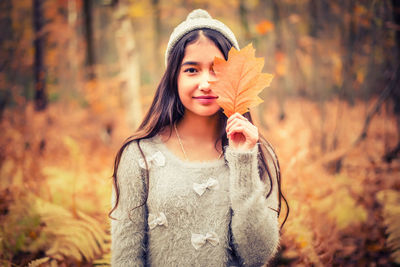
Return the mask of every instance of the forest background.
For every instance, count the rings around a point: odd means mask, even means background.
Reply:
[[[282,188],[290,207],[290,215],[282,230],[281,249],[272,266],[390,266],[400,264],[400,163],[399,159],[400,105],[399,59],[400,55],[400,1],[394,0],[320,0],[168,0],[0,0],[0,266],[107,266],[110,260],[109,212],[112,183],[111,176],[114,157],[122,142],[136,129],[149,105],[164,69],[164,53],[169,36],[175,26],[194,8],[203,8],[232,28],[242,48],[252,41],[258,57],[266,57],[264,71],[275,75],[273,82],[260,96],[266,101],[252,111],[260,130],[274,146],[280,160],[282,172]],[[283,204],[281,223],[287,210]]]

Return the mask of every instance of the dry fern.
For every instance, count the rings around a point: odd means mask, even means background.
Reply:
[[[44,251],[46,256],[54,260],[61,260],[70,259],[79,262],[85,261],[92,262],[108,251],[109,235],[102,228],[98,222],[89,216],[83,213],[78,211],[76,215],[62,207],[45,201],[37,196],[31,195],[15,203],[15,206],[9,210],[12,215],[4,222],[10,227],[4,228],[2,227],[0,235],[3,242],[2,247],[10,250],[8,254],[13,254],[17,251],[22,251],[29,252],[33,254],[39,254],[40,251]],[[46,263],[44,266],[52,266],[47,264],[45,258],[41,258],[31,262],[32,266],[41,266]],[[4,240],[15,240],[5,244]],[[9,244],[17,244],[12,247]],[[15,226],[15,229],[9,226]]]
[[[386,230],[387,238],[386,243],[388,247],[392,250],[391,256],[394,262],[400,265],[400,192],[398,191],[392,190],[383,190],[377,193],[377,199],[379,203],[383,206],[383,210],[384,224],[386,226]]]
[[[314,242],[315,236],[313,229],[311,229],[304,216],[300,216],[301,213],[309,212],[309,207],[305,206],[301,207],[299,202],[295,200],[291,200],[289,204],[292,209],[296,212],[298,216],[293,216],[287,223],[287,228],[285,225],[283,237],[285,240],[289,240],[291,247],[287,248],[284,252],[283,256],[287,261],[296,260],[301,257],[303,261],[309,265],[318,267],[323,265],[319,258],[316,250]]]
[[[43,267],[45,263],[49,263],[51,259],[48,257],[42,257],[44,258],[40,258],[32,261],[28,264],[28,267]]]
[[[100,259],[94,261],[93,264],[95,266],[111,266],[111,252],[109,249],[108,253],[103,254],[103,257]]]
[[[351,195],[348,189],[344,187],[339,188],[333,193],[325,197],[318,202],[318,209],[327,213],[328,217],[335,221],[337,225],[338,229],[344,229],[355,224],[364,223],[367,219],[367,210],[361,205],[359,205]]]
[[[101,227],[99,223],[85,214],[78,212],[76,217],[71,213],[62,207],[38,199],[36,205],[37,209],[42,221],[46,226],[42,232],[51,241],[51,245],[46,250],[46,255],[58,259],[62,259],[65,257],[72,258],[78,261],[86,260],[91,261],[102,254],[109,237]]]

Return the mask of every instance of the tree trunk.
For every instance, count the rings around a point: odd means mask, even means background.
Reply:
[[[6,43],[12,41],[14,36],[13,36],[11,15],[12,5],[12,0],[4,0],[0,2],[0,25],[3,25],[0,29],[0,80],[6,81],[9,77],[10,73],[10,62],[12,61],[14,53],[14,46],[7,46]],[[4,87],[0,87],[0,120],[1,122],[3,112],[6,106],[10,100],[11,95],[11,91],[6,83]]]
[[[7,42],[11,42],[13,39],[12,22],[11,17],[12,4],[11,0],[2,0],[0,3],[0,25],[3,25],[0,29],[0,72],[7,70],[7,66],[12,59],[11,57],[12,51],[12,46],[8,45],[7,47],[6,44]]]
[[[241,26],[244,32],[244,34],[246,41],[252,40],[251,39],[251,35],[248,23],[248,14],[247,16],[248,11],[245,3],[247,2],[243,0],[240,0],[239,3],[239,14],[240,16]]]
[[[355,5],[355,1],[351,1],[343,0],[343,6],[344,12],[348,13],[350,17],[348,25],[344,19],[341,24],[342,42],[342,55],[343,68],[342,73],[343,79],[342,90],[345,96],[350,103],[354,105],[354,94],[352,88],[352,84],[354,80],[354,76],[353,65],[354,65],[353,58],[354,47],[356,35],[355,28],[355,19],[353,14]]]
[[[86,59],[85,63],[87,68],[88,74],[88,79],[92,80],[96,78],[96,74],[94,69],[95,61],[95,54],[93,36],[93,0],[84,0],[83,10],[84,20],[86,47]]]
[[[398,88],[392,91],[391,98],[394,103],[394,113],[396,117],[397,129],[397,135],[398,139],[396,147],[392,150],[386,153],[387,154],[383,157],[389,162],[394,158],[398,157],[400,149],[400,92],[400,79],[398,78],[394,88]],[[396,0],[392,0],[393,10],[393,16],[394,24],[398,27],[400,24],[400,1]],[[398,28],[395,32],[396,50],[396,58],[400,58],[400,31]],[[399,66],[396,67],[399,68]]]
[[[327,148],[327,142],[325,129],[326,113],[325,107],[325,103],[327,96],[326,88],[321,79],[320,71],[322,67],[321,60],[320,60],[322,55],[319,54],[319,48],[316,43],[319,42],[320,34],[320,28],[322,23],[322,19],[320,19],[321,13],[321,5],[320,1],[314,0],[309,1],[310,19],[310,26],[309,35],[313,38],[312,45],[312,63],[313,75],[311,79],[311,86],[314,97],[318,100],[318,105],[320,112],[321,116],[320,125],[320,147],[322,152],[325,152]]]
[[[273,10],[273,19],[275,27],[275,54],[276,64],[285,64],[284,61],[285,54],[284,53],[284,46],[282,30],[282,24],[281,5],[281,1],[277,0],[272,0]],[[286,115],[284,107],[284,95],[286,91],[286,83],[284,75],[278,74],[277,73],[276,77],[279,87],[277,93],[278,102],[279,108],[279,120],[284,120]]]
[[[34,98],[35,108],[38,112],[46,109],[48,103],[46,89],[46,75],[44,59],[45,39],[42,30],[44,25],[43,10],[42,11],[44,1],[40,0],[33,0],[33,16],[35,40],[34,41],[34,73],[35,91]]]
[[[160,53],[161,37],[161,29],[160,12],[161,14],[159,0],[152,0],[153,14],[153,19],[154,39],[154,50],[153,48],[154,53],[154,57],[156,69],[156,77],[159,77],[162,69],[161,66],[163,66],[164,62]]]
[[[265,110],[268,105],[267,101],[263,101],[257,108],[258,120],[258,125],[264,129],[268,129],[268,125],[266,121],[265,114]],[[259,47],[259,44],[266,43],[265,41],[265,37],[261,37],[263,38],[253,38],[253,44],[255,48]],[[260,2],[257,9],[260,10],[268,10],[270,4],[266,1],[261,1],[263,2]],[[260,95],[261,98],[266,99],[266,90],[267,92],[266,88]]]
[[[129,2],[125,0],[120,0],[116,12],[114,13],[118,15],[117,22],[116,41],[120,64],[123,88],[121,87],[123,103],[127,110],[127,119],[128,123],[132,129],[136,129],[142,121],[142,109],[140,93],[140,71],[139,52],[137,49],[134,37],[134,30],[129,15],[127,14]]]

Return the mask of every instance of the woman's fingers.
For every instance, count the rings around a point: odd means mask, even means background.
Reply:
[[[235,112],[237,113],[235,113],[228,118],[227,123],[228,125],[229,123],[229,122],[236,119],[240,119],[246,121],[248,121],[247,118],[246,118],[239,113]]]
[[[236,148],[250,149],[254,147],[254,145],[258,142],[259,136],[258,132],[258,128],[254,125],[246,118],[238,113],[235,113],[228,119],[226,128],[227,136],[230,140],[230,143]]]
[[[258,131],[257,127],[255,126],[251,123],[244,117],[237,113],[230,117],[228,123],[227,121],[227,125],[226,129],[227,133],[228,134],[233,131],[243,131],[257,133]]]
[[[229,117],[227,121],[227,125],[226,129],[228,132],[230,128],[238,123],[243,122],[247,122],[251,124],[246,118],[238,113],[236,113]]]
[[[228,124],[227,125],[226,131],[228,135],[235,127],[237,127],[243,124],[242,121],[237,119],[238,120],[233,120]]]
[[[245,123],[240,121],[234,121],[227,130],[227,135],[229,135],[229,136],[235,133],[241,133],[245,135],[247,137],[251,136],[255,136],[258,134],[258,130],[257,127],[256,127],[249,122]]]

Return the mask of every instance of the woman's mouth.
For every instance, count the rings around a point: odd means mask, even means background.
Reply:
[[[199,96],[195,97],[192,97],[202,104],[210,104],[214,102],[218,97],[216,96]]]

